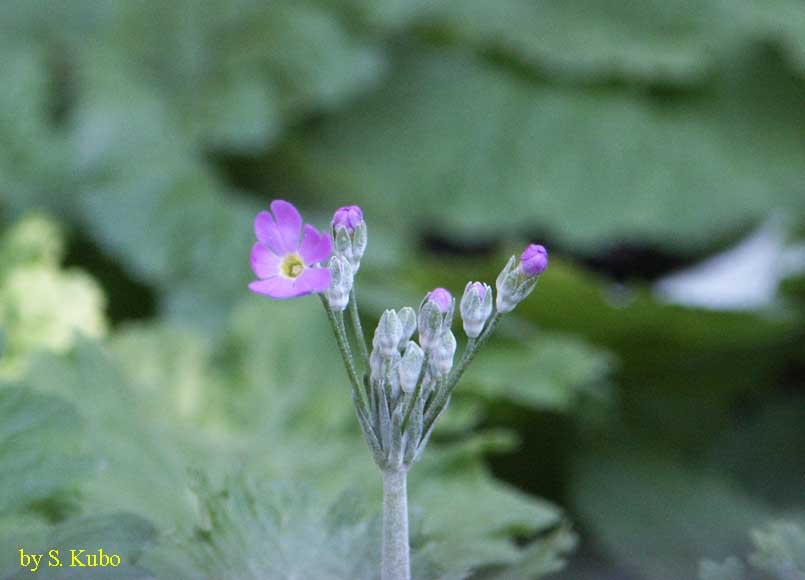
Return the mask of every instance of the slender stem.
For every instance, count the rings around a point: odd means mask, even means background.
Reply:
[[[407,474],[405,470],[389,470],[383,472],[383,506],[382,531],[381,580],[410,580],[410,568],[408,520],[406,478]]]
[[[369,369],[369,353],[367,344],[360,319],[355,286],[351,290],[350,300],[349,303],[350,315],[355,336],[362,356],[365,368]]]
[[[487,326],[480,336],[474,339],[470,338],[461,360],[452,370],[446,382],[446,389],[449,394],[458,382],[477,353],[489,338],[502,315],[501,313],[495,312]]]
[[[425,412],[425,426],[424,433],[428,430],[449,398],[453,390],[474,358],[477,353],[489,338],[502,315],[501,313],[495,312],[486,328],[478,338],[470,338],[459,363],[453,369],[445,382],[442,391],[435,395]]]
[[[325,311],[332,326],[340,352],[346,368],[347,373],[360,401],[363,409],[369,409],[364,394],[364,388],[355,368],[351,351],[344,327],[343,316],[343,312],[335,312],[330,309],[326,301],[325,297],[320,295]]]

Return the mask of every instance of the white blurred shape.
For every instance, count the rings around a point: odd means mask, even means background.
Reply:
[[[661,300],[672,303],[716,310],[755,310],[772,306],[775,302],[780,281],[787,276],[805,271],[805,244],[786,248],[786,229],[782,216],[773,216],[757,230],[734,247],[691,268],[660,279],[654,286],[655,293]]]

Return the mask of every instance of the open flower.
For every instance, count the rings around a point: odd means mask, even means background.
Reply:
[[[287,201],[275,200],[270,203],[271,213],[264,211],[259,212],[255,218],[254,227],[258,241],[253,246],[250,258],[251,267],[259,280],[249,283],[249,289],[256,293],[267,295],[276,299],[285,299],[327,290],[331,280],[331,273],[329,269],[319,265],[330,257],[332,249],[331,240],[328,234],[321,234],[316,228],[306,223],[303,228],[301,216],[295,207]]]

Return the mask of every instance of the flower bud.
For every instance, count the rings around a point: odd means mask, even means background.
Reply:
[[[346,228],[350,234],[355,230],[356,226],[363,221],[363,214],[361,208],[355,205],[340,207],[335,213],[332,221],[332,225],[335,229],[340,226]]]
[[[436,304],[441,312],[444,313],[448,311],[452,306],[453,298],[449,291],[443,288],[436,288],[429,293],[426,298]]]
[[[457,345],[455,337],[451,331],[448,330],[443,333],[432,351],[430,360],[433,371],[436,376],[443,376],[449,373],[453,365],[453,360],[456,350]]]
[[[523,252],[521,256],[521,267],[524,273],[528,276],[538,276],[544,272],[548,266],[548,253],[544,246],[536,244],[529,244]]]
[[[437,288],[429,293],[421,303],[418,316],[419,341],[423,349],[427,351],[431,349],[442,333],[451,327],[454,305],[454,300],[449,292],[442,288]]]
[[[348,260],[342,256],[338,255],[333,255],[327,263],[331,273],[331,282],[329,288],[324,292],[331,310],[340,311],[344,311],[349,301],[349,295],[353,285],[354,278],[352,268]]]
[[[414,391],[423,363],[424,357],[424,353],[420,347],[413,341],[409,341],[401,360],[399,371],[400,386],[404,392],[409,394]]]
[[[506,313],[512,310],[534,290],[540,274],[547,268],[548,262],[547,252],[543,246],[531,244],[523,252],[519,263],[516,263],[516,257],[512,256],[496,280],[497,294],[496,306],[499,313]]]
[[[402,326],[396,313],[394,310],[386,310],[381,317],[375,332],[373,340],[373,348],[379,352],[383,357],[390,358],[397,350],[402,332]]]
[[[335,252],[347,258],[353,269],[353,274],[359,270],[361,259],[365,251],[367,243],[367,230],[360,207],[354,205],[340,208],[335,212],[332,222],[332,230],[335,243]]]
[[[415,310],[410,307],[403,307],[397,314],[401,324],[402,332],[398,347],[401,351],[406,345],[406,344],[411,338],[417,327],[417,318]]]
[[[469,338],[477,338],[481,333],[485,324],[492,312],[492,291],[489,285],[479,282],[469,282],[466,287],[460,305],[460,311],[465,332]]]

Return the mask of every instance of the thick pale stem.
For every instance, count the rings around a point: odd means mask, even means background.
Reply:
[[[406,478],[408,473],[404,470],[388,470],[383,472],[383,498],[381,580],[410,580],[410,565]]]

